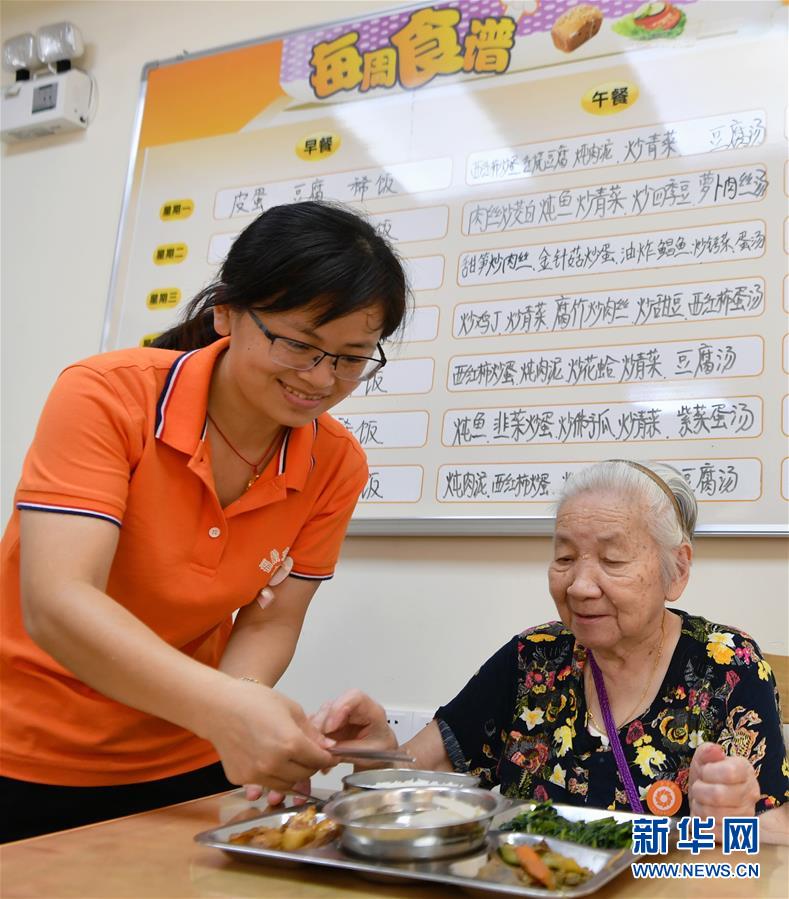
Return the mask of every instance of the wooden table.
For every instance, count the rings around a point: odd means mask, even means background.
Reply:
[[[393,885],[369,882],[349,872],[304,866],[280,868],[236,861],[217,850],[194,844],[194,834],[222,825],[250,806],[237,791],[133,816],[0,846],[0,895],[5,899],[30,896],[36,899],[181,899],[185,897],[209,897],[283,899],[302,897],[318,899],[435,899],[467,895],[458,888],[407,881]],[[789,894],[789,846],[763,846],[757,857],[737,853],[725,859],[718,850],[705,851],[695,858],[679,851],[655,860],[717,862],[722,860],[756,862],[762,866],[760,880],[636,880],[627,871],[593,895],[599,899],[652,897],[656,899],[785,899]]]

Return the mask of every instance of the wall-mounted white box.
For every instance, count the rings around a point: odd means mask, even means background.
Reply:
[[[20,81],[3,88],[0,110],[0,137],[4,142],[15,143],[50,135],[85,129],[88,124],[92,90],[92,82],[90,76],[76,68],[65,72],[37,77],[27,81]]]

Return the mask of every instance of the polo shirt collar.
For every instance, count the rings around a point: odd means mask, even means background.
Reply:
[[[155,437],[171,447],[192,457],[197,453],[205,436],[207,419],[207,404],[212,372],[219,357],[228,347],[230,339],[226,336],[202,348],[184,353],[177,357],[170,368],[157,403],[155,425]],[[314,462],[312,452],[317,432],[317,420],[298,428],[288,429],[278,455],[276,477],[284,477],[284,487],[302,489]]]
[[[277,471],[276,476],[284,476],[286,488],[303,489],[306,479],[314,464],[313,448],[317,434],[318,422],[315,420],[299,428],[291,428],[286,431],[277,459]]]

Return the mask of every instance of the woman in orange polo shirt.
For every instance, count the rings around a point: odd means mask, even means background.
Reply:
[[[331,577],[349,518],[368,477],[364,453],[350,432],[325,413],[386,364],[381,342],[400,328],[406,308],[406,283],[401,265],[390,247],[366,221],[338,206],[308,202],[271,208],[239,234],[216,280],[190,303],[183,322],[161,336],[152,347],[106,353],[75,364],[60,374],[45,407],[16,492],[15,509],[2,542],[2,748],[0,766],[5,841],[165,805],[250,782],[280,790],[333,763],[325,742],[295,703],[273,689],[292,657],[309,603],[320,581]]]

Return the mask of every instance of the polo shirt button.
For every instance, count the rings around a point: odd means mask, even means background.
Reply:
[[[217,538],[221,536],[221,529],[217,527],[211,527],[208,531],[209,537],[213,538]]]

